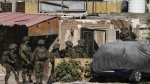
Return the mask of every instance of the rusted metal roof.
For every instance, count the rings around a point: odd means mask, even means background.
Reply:
[[[22,25],[26,25],[28,27],[32,26],[39,23],[44,21],[47,20],[54,18],[55,18],[55,16],[41,15],[33,14],[19,13],[6,12],[4,13],[0,13],[0,25],[7,26]]]
[[[129,22],[128,22],[124,20],[111,20],[111,22],[114,26],[115,29],[120,29],[124,26],[128,28],[129,26]]]

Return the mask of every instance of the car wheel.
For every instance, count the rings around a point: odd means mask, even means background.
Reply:
[[[135,83],[140,82],[142,77],[142,76],[141,72],[134,70],[136,71],[132,71],[132,73],[129,79],[131,81],[129,82]]]
[[[94,76],[88,81],[91,82],[105,82],[105,77],[98,76]]]

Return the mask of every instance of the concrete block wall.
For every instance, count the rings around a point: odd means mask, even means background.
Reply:
[[[106,30],[106,42],[112,42],[116,41],[116,29],[110,29]]]

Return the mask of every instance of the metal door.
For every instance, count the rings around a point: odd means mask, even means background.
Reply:
[[[82,28],[81,31],[81,39],[84,39],[85,41],[85,48],[90,58],[92,58],[94,53],[94,44],[93,46],[94,40],[94,31],[95,30],[91,29]]]

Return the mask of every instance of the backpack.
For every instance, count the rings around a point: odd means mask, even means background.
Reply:
[[[2,54],[2,63],[6,63],[6,56],[10,55],[9,54],[9,51],[4,51]]]
[[[39,60],[44,60],[47,56],[46,57],[47,53],[46,55],[46,49],[44,48],[38,48],[37,51],[37,56]]]

